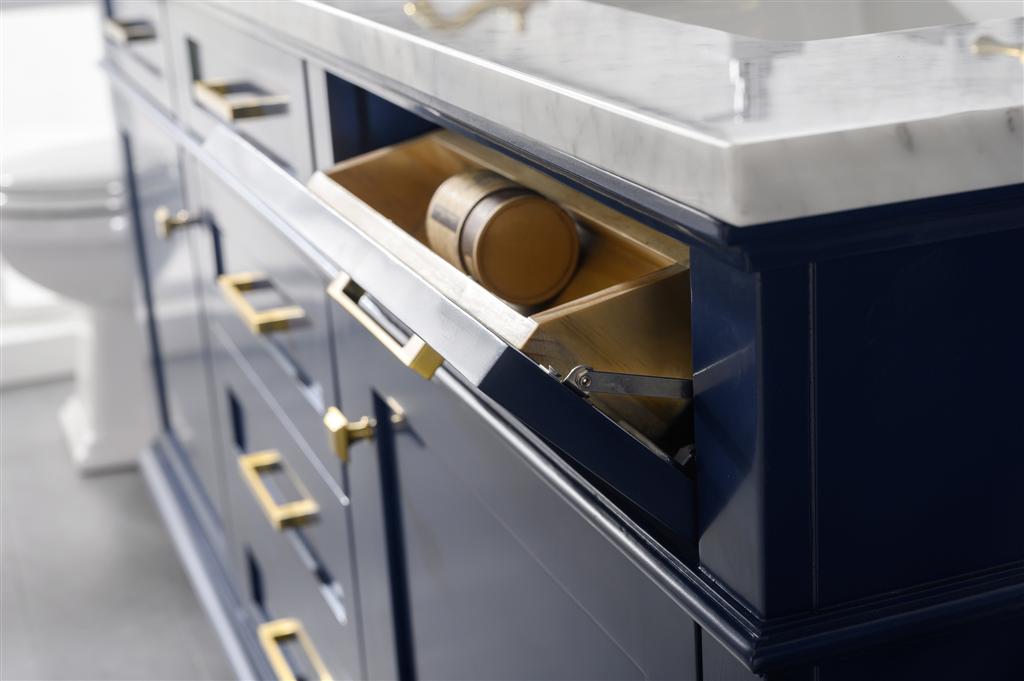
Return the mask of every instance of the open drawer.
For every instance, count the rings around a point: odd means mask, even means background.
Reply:
[[[692,550],[696,545],[693,480],[670,456],[602,403],[602,411],[546,368],[549,363],[560,371],[574,362],[604,366],[596,355],[575,356],[563,350],[541,354],[538,332],[544,313],[525,314],[512,308],[443,261],[416,238],[385,217],[383,205],[374,207],[338,186],[328,175],[313,176],[312,190],[331,197],[331,207],[229,129],[219,128],[203,143],[201,159],[230,183],[308,254],[310,265],[335,282],[328,289],[343,310],[422,376],[427,377],[443,362],[491,401],[541,435],[642,526],[675,549]],[[686,376],[689,370],[689,337],[686,329],[667,341],[661,325],[690,320],[685,248],[635,223],[624,221],[614,237],[593,240],[583,261],[600,262],[600,248],[613,246],[635,259],[627,275],[615,280],[614,272],[603,273],[603,279],[585,267],[579,271],[594,276],[590,285],[579,281],[577,298],[564,301],[583,309],[591,302],[596,310],[616,299],[615,293],[670,281],[678,285],[674,294],[621,306],[636,317],[620,324],[635,329],[635,339],[620,357],[675,357],[677,375]],[[578,195],[570,198],[578,219],[610,228],[618,217],[609,209]],[[403,331],[395,335],[366,314],[366,298]],[[543,192],[567,205],[571,202],[554,193],[571,191],[549,180],[552,189]],[[643,373],[662,373],[640,365],[619,365]],[[530,185],[533,172],[522,167],[521,183]],[[382,186],[401,191],[394,180],[379,178]],[[361,158],[384,157],[385,150]],[[658,409],[644,407],[654,418]],[[419,194],[429,197],[430,185]]]
[[[441,130],[351,159],[311,178],[310,189],[364,230],[371,237],[507,343],[562,377],[581,365],[603,372],[682,379],[692,378],[689,301],[689,250],[677,241],[667,238],[582,194],[502,154],[453,133]],[[569,211],[580,227],[582,246],[580,265],[564,290],[549,302],[530,310],[507,304],[429,249],[424,222],[436,187],[454,174],[482,168],[494,171],[553,200]],[[690,400],[594,392],[589,395],[594,405],[621,424],[660,444],[668,455],[675,455],[689,433],[679,421]]]

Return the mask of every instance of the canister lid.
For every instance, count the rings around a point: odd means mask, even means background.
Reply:
[[[510,303],[524,305],[539,304],[556,296],[569,282],[577,267],[580,247],[576,224],[570,215],[555,203],[535,193],[516,190],[505,190],[489,195],[475,206],[465,223],[462,241],[464,261],[470,272],[482,285]]]

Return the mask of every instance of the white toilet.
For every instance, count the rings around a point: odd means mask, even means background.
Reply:
[[[35,148],[31,154],[5,155],[0,187],[3,220],[0,226],[0,254],[12,267],[30,279],[81,305],[85,319],[75,370],[75,391],[57,412],[74,462],[86,473],[131,466],[156,429],[144,333],[135,316],[135,260],[123,189],[119,142],[113,135],[103,135],[88,141]]]

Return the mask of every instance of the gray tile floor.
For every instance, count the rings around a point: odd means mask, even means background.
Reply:
[[[196,599],[142,479],[136,471],[89,478],[79,477],[70,464],[54,414],[70,390],[70,384],[59,383],[0,391],[0,679],[167,679],[188,680],[232,678],[232,672],[212,627]]]

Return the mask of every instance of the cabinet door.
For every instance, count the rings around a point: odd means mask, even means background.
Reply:
[[[118,100],[118,115],[126,141],[135,212],[136,236],[142,248],[144,273],[147,279],[154,351],[165,429],[182,459],[185,471],[194,485],[196,509],[206,529],[216,543],[221,541],[222,480],[209,395],[208,349],[202,308],[197,288],[197,244],[209,239],[207,227],[200,222],[161,233],[155,219],[157,211],[163,209],[173,215],[189,207],[182,184],[181,159],[173,141],[141,112],[134,111],[126,100]]]
[[[373,440],[351,444],[348,466],[356,558],[369,675],[424,679],[553,678],[696,678],[696,630],[692,621],[581,511],[561,468],[481,403],[476,394],[443,368],[428,382],[402,365],[369,333],[338,307],[335,316],[341,407],[351,420],[370,415],[376,423]],[[392,335],[401,335],[378,316]]]

